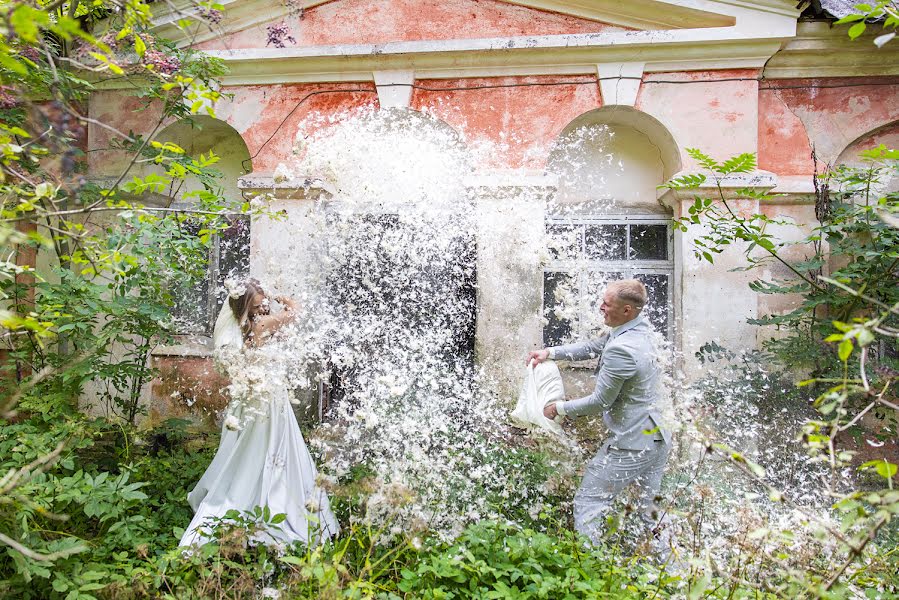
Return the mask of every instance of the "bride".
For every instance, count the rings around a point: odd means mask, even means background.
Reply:
[[[339,529],[326,495],[315,483],[317,472],[302,436],[290,403],[286,378],[278,367],[284,364],[272,347],[267,352],[266,343],[281,328],[294,319],[295,304],[290,298],[275,297],[285,310],[276,315],[270,313],[268,299],[256,280],[248,280],[240,289],[229,289],[229,298],[218,316],[214,331],[215,359],[231,379],[230,391],[232,398],[227,409],[218,450],[210,465],[187,498],[195,514],[180,541],[181,546],[201,544],[209,539],[211,518],[224,516],[228,510],[250,511],[259,506],[269,508],[271,515],[285,513],[286,519],[277,525],[268,526],[258,539],[266,542],[289,543],[298,541],[311,545],[338,533]]]

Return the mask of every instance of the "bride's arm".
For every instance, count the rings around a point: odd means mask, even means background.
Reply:
[[[274,299],[283,306],[283,311],[274,315],[261,315],[254,319],[252,329],[253,337],[257,345],[275,333],[281,328],[295,319],[296,303],[292,298],[282,296],[278,296]]]

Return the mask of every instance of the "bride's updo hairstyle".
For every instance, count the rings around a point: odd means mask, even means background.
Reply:
[[[231,309],[240,327],[245,340],[249,337],[252,327],[252,318],[250,311],[259,296],[266,296],[258,280],[254,279],[247,279],[243,284],[243,293],[238,296],[230,296],[228,300]]]

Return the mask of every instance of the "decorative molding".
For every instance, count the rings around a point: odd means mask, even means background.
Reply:
[[[415,77],[414,70],[392,70],[390,71],[377,71],[372,74],[376,86],[380,108],[408,108],[410,105]]]
[[[759,202],[763,205],[814,205],[816,197],[812,174],[804,176],[778,176],[776,187],[770,191],[771,197],[763,199]]]
[[[750,189],[756,192],[767,192],[773,189],[777,184],[778,178],[774,173],[762,170],[757,170],[750,173],[740,173],[726,176],[717,181],[711,176],[701,185],[696,188],[681,190],[659,189],[658,201],[661,205],[673,210],[675,215],[679,214],[679,205],[684,202],[692,202],[695,197],[710,198],[719,198],[719,189],[725,200],[746,198],[738,192],[745,189]],[[697,170],[684,170],[674,175],[673,179],[690,174],[697,174]]]
[[[381,45],[349,45],[278,49],[255,49],[208,52],[228,63],[231,72],[223,78],[224,85],[307,82],[372,81],[374,71],[413,70],[417,79],[484,77],[508,75],[594,74],[598,63],[624,63],[645,62],[644,72],[659,72],[673,69],[700,70],[735,68],[761,68],[770,57],[780,49],[783,39],[747,39],[712,30],[637,32],[632,35],[602,34],[430,42],[400,42]]]
[[[736,23],[733,16],[695,7],[698,4],[713,4],[709,2],[668,2],[663,4],[653,0],[631,0],[624,2],[616,0],[505,0],[510,3],[540,10],[561,13],[614,25],[643,30],[677,29],[732,26]]]
[[[326,199],[335,195],[333,187],[323,180],[311,177],[282,179],[269,174],[255,174],[238,177],[237,186],[246,197],[268,196],[275,199],[298,200],[311,200]]]
[[[868,26],[866,33],[856,40],[850,40],[845,29],[831,27],[828,22],[798,22],[796,36],[788,40],[783,49],[775,54],[765,68],[764,76],[769,79],[831,77],[892,76],[899,75],[899,45],[888,44],[878,49],[872,42],[882,31],[876,24]]]
[[[596,65],[601,90],[603,105],[624,105],[634,107],[642,80],[645,63],[605,63]]]
[[[523,191],[529,200],[544,201],[551,199],[557,191],[558,181],[557,176],[525,172],[511,171],[513,172],[496,172],[475,174],[464,179],[466,187],[476,200],[481,201],[521,199]]]

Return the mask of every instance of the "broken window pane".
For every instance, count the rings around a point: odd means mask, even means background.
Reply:
[[[594,260],[624,260],[626,256],[626,225],[587,225],[585,229],[585,249],[587,258]]]
[[[668,226],[660,224],[645,224],[630,226],[630,260],[668,260]]]

